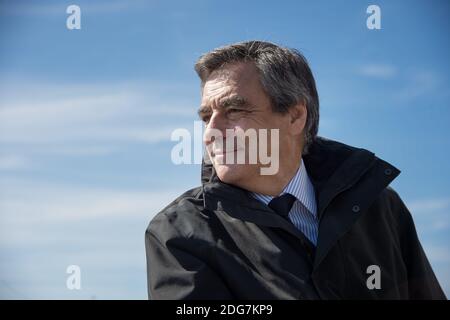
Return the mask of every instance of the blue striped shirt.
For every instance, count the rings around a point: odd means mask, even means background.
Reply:
[[[314,188],[309,178],[302,159],[301,160],[300,166],[296,173],[284,189],[280,195],[287,193],[291,194],[296,197],[296,199],[289,213],[289,218],[294,225],[315,245],[317,244],[318,230],[317,208]],[[252,193],[253,197],[266,204],[268,204],[274,197],[267,195],[256,193]]]

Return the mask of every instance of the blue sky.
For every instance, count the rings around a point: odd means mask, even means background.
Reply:
[[[448,1],[280,1],[269,3],[250,1],[114,1],[0,1],[0,298],[127,299],[147,299],[143,232],[152,216],[183,191],[199,184],[199,165],[173,165],[169,155],[176,142],[170,141],[170,133],[177,128],[193,129],[199,98],[199,82],[192,67],[199,55],[218,46],[237,41],[260,39],[299,49],[309,60],[316,79],[321,102],[320,135],[371,150],[403,171],[392,185],[398,191],[413,215],[420,238],[446,294],[450,295],[450,252],[449,248],[450,176],[449,152],[450,88]],[[66,289],[66,268],[70,265],[80,265],[82,290]],[[381,30],[368,30],[366,9],[371,3],[381,7]],[[81,30],[68,30],[66,9],[72,3],[81,7]]]

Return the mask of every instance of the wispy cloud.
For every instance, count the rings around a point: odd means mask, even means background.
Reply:
[[[48,147],[45,151],[45,153],[50,155],[83,156],[102,156],[111,155],[115,153],[120,152],[120,147],[116,146],[99,145],[89,146],[83,145],[85,146],[66,146],[62,145],[64,146],[60,146],[53,148]]]
[[[436,97],[448,95],[449,91],[447,85],[442,85],[444,84],[441,79],[439,75],[435,72],[431,70],[416,70],[406,73],[405,77],[404,86],[395,92],[394,97],[397,101],[404,102],[411,101],[420,97]],[[441,90],[438,89],[441,87]]]
[[[385,79],[394,77],[397,73],[397,68],[391,65],[387,64],[369,64],[358,67],[356,71],[360,75],[372,78],[378,78]]]
[[[0,208],[2,224],[13,223],[35,223],[47,221],[54,223],[63,221],[68,222],[76,220],[86,220],[119,216],[128,218],[138,215],[144,215],[148,217],[153,213],[155,213],[172,200],[183,190],[152,191],[146,190],[120,190],[96,188],[77,188],[66,186],[47,186],[43,183],[32,183],[13,187],[15,186],[1,184]]]
[[[150,84],[141,83],[133,85],[118,85],[113,84],[75,86],[71,85],[21,84],[0,86],[1,95],[0,106],[0,146],[5,153],[20,152],[23,158],[4,158],[0,163],[0,168],[7,169],[19,168],[27,163],[26,156],[33,152],[64,155],[98,156],[120,152],[123,146],[133,143],[156,143],[170,140],[171,133],[175,128],[192,126],[192,121],[197,119],[195,103],[182,101],[166,93],[172,89],[154,86]]]
[[[450,250],[448,247],[431,245],[427,244],[428,245],[424,245],[427,256],[433,263],[450,263]]]
[[[146,299],[144,234],[146,227],[155,214],[183,191],[187,186],[181,186],[167,190],[144,190],[78,187],[71,187],[67,185],[56,185],[38,181],[0,180],[0,298],[74,299],[79,298],[88,299],[94,295],[99,298]],[[82,272],[82,290],[78,292],[67,290],[65,283],[67,266],[72,264],[80,265]]]
[[[415,200],[408,202],[408,207],[409,207],[411,211],[415,212],[417,214],[428,214],[432,212],[435,212],[439,210],[450,209],[450,198],[434,198],[432,199],[427,199]]]
[[[0,4],[0,12],[4,15],[28,15],[26,16],[35,15],[61,15],[66,13],[66,9],[71,3],[64,2],[60,3],[55,2],[51,3],[41,1],[37,3],[29,1],[5,1]],[[79,5],[82,9],[90,14],[101,14],[118,12],[122,12],[125,10],[141,8],[149,4],[142,0],[127,1],[119,0],[98,1],[94,3],[81,0],[73,4]]]
[[[30,164],[27,158],[21,156],[15,155],[0,155],[0,171],[6,170],[10,171],[11,170],[21,169],[29,167]]]
[[[450,249],[446,246],[433,244],[424,242],[423,246],[429,260],[432,265],[433,269],[438,280],[448,298],[450,294]]]
[[[444,231],[450,229],[450,223],[449,219],[450,213],[450,197],[444,198],[419,199],[406,202],[407,206],[414,217],[416,221],[416,224],[420,225],[420,231],[429,233]]]

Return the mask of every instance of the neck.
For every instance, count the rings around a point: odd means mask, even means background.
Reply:
[[[294,161],[290,161],[289,163],[281,164],[279,172],[275,175],[269,175],[265,176],[261,175],[257,181],[250,186],[244,186],[244,190],[245,189],[249,191],[266,195],[274,196],[278,196],[288,184],[300,167],[301,161],[300,157]]]

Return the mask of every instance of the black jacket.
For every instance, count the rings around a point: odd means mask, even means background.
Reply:
[[[318,137],[303,160],[316,193],[319,222],[319,231],[317,248],[291,223],[276,214],[266,205],[250,196],[247,191],[221,182],[210,165],[202,167],[202,186],[186,192],[155,216],[147,228],[145,238],[147,262],[148,292],[150,299],[446,299],[418,239],[411,214],[396,192],[387,186],[401,171],[368,151]],[[379,267],[381,289],[367,287],[367,281],[374,271],[367,269],[371,264]]]

